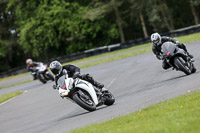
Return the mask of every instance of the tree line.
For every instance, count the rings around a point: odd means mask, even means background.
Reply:
[[[200,0],[122,0],[27,0],[0,0],[0,72],[8,70],[15,67],[25,65],[25,60],[28,58],[32,58],[37,61],[41,61],[60,56],[79,52],[93,48],[132,40],[143,37],[149,37],[154,32],[158,32],[160,33],[172,31],[176,29],[198,24],[200,23]]]

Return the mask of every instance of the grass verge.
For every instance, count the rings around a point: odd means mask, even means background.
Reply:
[[[144,53],[150,52],[151,50],[151,48],[145,48],[147,49],[143,49],[141,50],[135,51],[128,53],[120,55],[115,56],[101,60],[100,60],[93,62],[89,63],[79,66],[81,68],[87,68],[88,67],[97,65],[113,61],[129,57],[138,55]]]
[[[0,89],[2,89],[15,86],[18,85],[26,83],[33,81],[34,80],[29,80],[21,82],[20,82],[13,84],[5,86],[0,87]]]
[[[137,112],[132,113],[128,115],[116,118],[113,119],[103,123],[96,124],[82,128],[74,130],[70,133],[134,133],[132,132],[141,133],[181,133],[199,133],[200,131],[200,104],[199,100],[200,96],[200,91],[196,91],[179,97],[163,102],[157,104],[143,109]]]
[[[1,95],[0,96],[0,104],[10,99],[23,93],[22,91],[18,91],[9,93]]]
[[[112,55],[124,52],[126,52],[139,49],[144,48],[151,46],[152,46],[152,43],[145,43],[147,44],[137,45],[139,46],[134,46],[130,48],[118,50],[111,52],[103,54],[90,57],[85,58],[78,60],[66,63],[62,64],[64,65],[69,64],[74,64],[86,61],[91,60],[98,58],[99,58]],[[198,41],[200,40],[200,33],[193,33],[195,34],[185,35],[187,36],[175,37],[175,38],[181,42],[179,43],[188,43]]]
[[[200,40],[200,32],[198,33],[196,33],[188,35],[177,37],[173,37],[178,40],[179,40],[180,43],[188,43],[198,41]]]
[[[25,75],[27,75],[31,73],[27,72],[25,73],[20,74],[7,77],[3,78],[0,79],[0,81],[12,79],[24,76]]]
[[[86,61],[95,59],[108,56],[124,52],[135,50],[151,46],[152,45],[151,43],[147,43],[147,44],[140,45],[131,47],[131,48],[124,49],[111,52],[103,54],[90,57],[85,58],[78,60],[66,63],[62,64],[64,65],[69,64],[74,64]],[[174,37],[177,39],[182,43],[187,43],[191,42],[198,41],[200,40],[200,33],[194,33],[194,34],[178,37]],[[95,61],[92,63],[87,64],[79,66],[81,67],[79,68],[83,68],[96,65],[107,62],[114,61],[112,60],[117,60],[116,58],[112,57],[109,60],[109,61],[106,59],[108,61]],[[0,81],[5,80],[11,79],[19,77],[30,74],[31,73],[23,73],[25,74],[21,74],[17,75],[4,78],[0,79]],[[127,56],[121,57],[123,56],[119,57],[118,55],[119,58],[117,59],[127,58],[125,57],[129,57],[131,56]],[[140,52],[141,54],[143,53],[141,52]],[[135,54],[131,55],[134,56],[134,55]],[[127,54],[129,54],[128,52]]]

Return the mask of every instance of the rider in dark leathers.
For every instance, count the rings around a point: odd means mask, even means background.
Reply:
[[[162,63],[162,67],[165,69],[167,69],[171,67],[167,62],[165,59],[162,59],[162,55],[161,48],[163,43],[167,42],[171,42],[175,44],[176,44],[177,47],[183,49],[186,53],[187,51],[188,56],[191,58],[193,58],[193,55],[189,54],[186,48],[186,45],[182,43],[179,43],[179,41],[173,38],[168,37],[164,36],[161,37],[158,33],[153,33],[151,36],[151,40],[153,43],[152,50],[154,54],[155,54],[158,59],[163,61]]]
[[[94,80],[92,76],[89,74],[82,74],[81,76],[80,72],[80,68],[77,67],[73,65],[67,65],[63,66],[59,63],[61,62],[56,61],[52,61],[54,62],[51,62],[50,67],[50,69],[55,76],[55,85],[53,86],[54,90],[57,86],[57,82],[60,77],[67,73],[69,77],[75,78],[74,79],[78,77],[79,78],[85,80],[89,82],[98,88],[101,89],[105,86],[104,85]]]

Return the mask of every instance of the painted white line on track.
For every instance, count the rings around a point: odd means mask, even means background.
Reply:
[[[113,84],[116,79],[115,77],[112,81],[111,79],[111,82],[107,85],[107,89],[108,88]]]
[[[0,106],[3,105],[16,98],[17,96],[14,97],[0,104]],[[24,93],[28,92],[29,91],[25,90]]]
[[[16,98],[17,97],[14,97],[0,104],[0,106],[7,103],[12,100]]]

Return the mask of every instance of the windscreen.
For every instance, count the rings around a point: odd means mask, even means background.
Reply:
[[[65,84],[65,77],[67,76],[64,75],[60,77],[57,82],[60,87],[64,86]]]
[[[165,55],[169,52],[174,52],[174,51],[176,48],[177,47],[170,42],[167,42],[163,44],[162,47],[162,51],[163,55]]]

